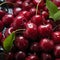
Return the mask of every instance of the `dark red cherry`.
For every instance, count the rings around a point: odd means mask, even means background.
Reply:
[[[17,1],[15,0],[6,0],[6,2],[10,2],[15,3]]]
[[[38,56],[34,55],[29,55],[31,56],[27,56],[25,60],[39,60]]]
[[[5,54],[5,60],[13,60],[14,56],[13,58],[13,53],[9,52],[10,53]]]
[[[0,10],[0,19],[4,16],[6,12],[2,10]]]
[[[10,26],[10,25],[14,20],[14,19],[13,15],[10,14],[6,14],[2,19],[3,22],[5,26]]]
[[[27,40],[22,36],[18,36],[17,38],[16,36],[15,42],[14,42],[16,47],[20,50],[24,50],[23,51],[27,49],[28,45],[28,40]]]
[[[48,24],[44,25],[40,25],[38,28],[38,33],[43,37],[47,37],[51,35],[52,31],[52,25],[51,24]]]
[[[60,32],[58,31],[54,32],[52,34],[52,39],[54,42],[55,43],[60,43]]]
[[[22,9],[18,7],[13,9],[15,10],[13,11],[15,16],[17,16],[19,13],[19,11],[20,13]]]
[[[51,52],[53,50],[54,46],[54,45],[53,41],[46,38],[42,39],[39,43],[40,48],[44,51],[47,52]]]
[[[43,60],[52,60],[52,56],[51,55],[46,53],[42,53],[41,57],[42,59]]]
[[[22,8],[22,3],[24,3],[20,0],[16,0],[15,8],[16,7],[18,7]]]
[[[29,2],[25,1],[24,1],[22,5],[23,10],[25,10],[29,11],[31,8],[33,4]]]
[[[42,15],[45,19],[48,18],[49,15],[48,12],[44,11],[43,10]]]
[[[4,24],[1,20],[0,22],[0,31],[2,31],[4,27]]]
[[[39,48],[39,44],[36,42],[32,43],[32,44],[30,48],[31,51],[35,52],[39,52],[40,51]]]
[[[18,16],[16,17],[14,22],[13,23],[13,28],[15,29],[24,28],[24,25],[26,22],[27,21],[24,16],[20,15],[22,16]]]
[[[21,51],[18,51],[20,52],[15,53],[15,60],[24,60],[26,56],[25,52]]]
[[[55,57],[60,58],[60,45],[56,45],[58,46],[55,46],[54,53]]]
[[[25,10],[21,12],[18,14],[24,16],[28,21],[30,18],[30,12],[29,12]]]
[[[27,38],[35,40],[37,37],[37,27],[34,23],[28,22],[26,25],[26,31],[24,32],[24,36]]]
[[[60,60],[60,58],[56,58],[55,60]]]
[[[42,24],[43,22],[41,15],[34,15],[31,20],[31,21],[37,25],[38,26]]]

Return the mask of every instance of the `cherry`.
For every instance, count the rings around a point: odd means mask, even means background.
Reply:
[[[6,0],[6,2],[10,2],[15,3],[17,1],[15,0]]]
[[[13,60],[13,53],[9,52],[10,53],[5,54],[5,60]]]
[[[22,16],[17,16],[14,21],[13,24],[13,28],[16,29],[24,28],[24,25],[26,22],[27,21],[24,16],[20,15]]]
[[[10,25],[14,20],[14,19],[13,15],[10,14],[6,14],[2,19],[2,23],[3,22],[5,26],[10,26]]]
[[[49,16],[48,12],[44,11],[43,10],[42,15],[45,19]]]
[[[18,51],[20,52],[15,53],[15,60],[24,60],[26,56],[25,52],[21,51]]]
[[[39,52],[40,51],[39,48],[39,44],[36,42],[35,42],[31,45],[30,50],[34,52]]]
[[[43,22],[41,15],[36,15],[32,17],[31,21],[37,25],[38,26],[42,24]]]
[[[20,13],[22,9],[18,7],[16,8],[14,8],[14,14],[16,17],[19,13],[19,11]]]
[[[0,19],[4,16],[6,12],[2,10],[0,10]]]
[[[28,10],[26,11],[30,10],[30,9],[33,5],[33,4],[26,1],[24,1],[22,5],[23,9],[24,10]]]
[[[31,55],[27,56],[25,60],[39,60],[38,56],[34,55]]]
[[[60,58],[56,58],[55,60],[60,60]]]
[[[26,50],[28,46],[28,40],[27,40],[22,36],[18,36],[17,38],[16,36],[15,42],[14,42],[16,47],[20,50]]]
[[[60,7],[60,0],[53,0],[54,3],[59,7]]]
[[[60,58],[60,45],[56,45],[58,46],[55,46],[54,53],[55,57]]]
[[[41,36],[46,37],[50,36],[52,32],[52,25],[51,24],[48,24],[44,25],[40,25],[38,28],[38,32]]]
[[[60,32],[58,31],[54,32],[52,34],[52,39],[54,42],[55,43],[60,43]]]
[[[54,46],[54,45],[53,41],[46,38],[42,39],[41,40],[39,43],[40,48],[44,51],[47,52],[51,52],[53,50]]]
[[[18,14],[24,16],[28,21],[30,18],[30,12],[29,12],[25,10],[21,12]]]
[[[28,22],[26,25],[26,31],[24,32],[24,36],[27,38],[34,40],[37,38],[37,27],[34,23]]]
[[[15,7],[19,7],[22,8],[22,3],[24,3],[20,0],[17,0],[16,3]]]
[[[0,22],[0,31],[2,31],[4,27],[4,24],[1,20]]]
[[[43,53],[41,56],[42,60],[52,60],[52,56],[49,54]]]

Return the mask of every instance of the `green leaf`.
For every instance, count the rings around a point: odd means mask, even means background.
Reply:
[[[52,16],[58,11],[58,7],[52,2],[49,0],[47,0],[46,3],[46,5],[49,11],[50,15],[50,17],[54,17]]]
[[[53,18],[55,21],[60,19],[60,11],[59,11],[55,13],[53,17]]]
[[[3,45],[3,47],[6,52],[9,52],[11,49],[13,45],[13,42],[15,38],[15,33],[13,32],[4,40]]]

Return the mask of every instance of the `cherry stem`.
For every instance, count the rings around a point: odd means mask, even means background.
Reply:
[[[27,29],[18,29],[12,32],[15,33],[19,31],[25,31]]]
[[[38,7],[41,1],[42,0],[39,0],[39,2],[36,7],[36,16],[38,12]]]
[[[10,4],[14,5],[14,3],[8,2],[4,2],[0,4],[0,6],[4,5],[5,4]]]

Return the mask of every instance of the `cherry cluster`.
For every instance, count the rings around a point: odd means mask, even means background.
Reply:
[[[55,21],[51,18],[49,18],[49,12],[46,6],[46,0],[6,0],[4,4],[4,1],[2,5],[1,3],[2,6],[0,8],[0,57],[4,56],[4,60],[60,60],[60,20],[56,21]],[[14,42],[14,43],[10,52],[6,53],[5,51],[4,53],[3,44],[3,43],[5,39],[6,38],[14,31],[19,29],[23,29],[21,30],[25,29],[24,31],[20,31],[16,32],[16,36]],[[52,2],[53,2],[58,6],[58,10],[60,6],[60,0],[52,0]],[[11,9],[7,8],[9,9],[7,11],[5,7],[5,9],[3,8],[6,3],[7,7],[13,7]],[[2,58],[0,59],[2,60]]]

